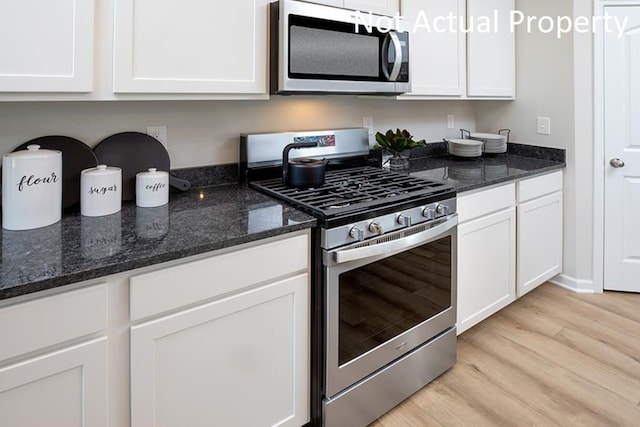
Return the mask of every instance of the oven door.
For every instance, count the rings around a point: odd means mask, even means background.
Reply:
[[[407,228],[373,240],[330,251],[323,251],[326,292],[326,323],[325,396],[329,398],[370,375],[403,355],[455,326],[456,318],[456,297],[457,213],[440,220]]]

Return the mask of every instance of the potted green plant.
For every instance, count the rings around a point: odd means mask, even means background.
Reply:
[[[386,133],[377,132],[375,137],[377,143],[373,149],[386,150],[392,153],[392,157],[387,160],[389,163],[391,169],[402,169],[407,167],[408,161],[401,153],[406,150],[419,147],[424,147],[426,144],[425,140],[415,141],[410,133],[406,129],[402,131],[398,128],[395,132],[390,129],[386,131]]]

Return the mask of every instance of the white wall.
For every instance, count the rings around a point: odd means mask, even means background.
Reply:
[[[459,132],[446,129],[446,114],[455,114],[457,127],[475,129],[474,104],[470,102],[402,101],[381,98],[362,98],[351,96],[282,97],[276,96],[266,101],[241,101],[93,102],[46,102],[0,103],[0,152],[4,153],[33,138],[48,135],[64,135],[76,138],[92,146],[111,134],[124,131],[145,131],[147,125],[166,125],[168,129],[169,150],[173,168],[238,162],[239,153],[238,146],[240,133],[272,132],[290,130],[308,130],[347,127],[362,127],[362,116],[373,116],[375,129],[382,131],[392,127],[406,128],[421,140],[438,141],[442,138],[459,136]]]
[[[592,224],[593,177],[591,173],[593,164],[592,95],[591,35],[567,35],[559,40],[555,33],[546,34],[536,31],[528,32],[525,26],[520,26],[516,34],[517,58],[517,99],[513,102],[478,103],[476,119],[478,128],[487,131],[506,127],[512,129],[512,140],[525,143],[567,149],[567,167],[565,171],[564,216],[564,274],[560,279],[565,285],[580,290],[588,290],[592,285],[592,247],[593,243]],[[590,1],[582,0],[574,1],[542,0],[516,0],[516,7],[528,16],[592,16]],[[537,135],[536,130],[536,116],[551,117],[551,135]]]

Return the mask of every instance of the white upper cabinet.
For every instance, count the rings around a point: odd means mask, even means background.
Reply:
[[[402,14],[406,28],[410,33],[410,76],[413,90],[400,98],[441,98],[460,99],[511,98],[515,97],[515,37],[509,27],[509,14],[515,8],[514,0],[402,0]]]
[[[356,10],[366,13],[371,12],[375,14],[394,16],[400,11],[399,0],[311,0],[310,2],[326,5]]]
[[[117,93],[232,94],[267,94],[267,16],[269,0],[237,0],[233,2],[213,2],[205,0],[115,0],[114,20],[113,91]]]
[[[439,31],[440,27],[436,28],[432,18],[437,17],[446,17],[451,13],[455,16],[465,16],[465,0],[402,0],[402,15],[405,20],[406,28],[410,33],[409,37],[410,55],[410,77],[412,85],[412,92],[408,95],[461,96],[465,95],[465,54],[466,38],[463,32]],[[440,23],[439,25],[449,25]]]
[[[467,93],[469,97],[515,97],[515,37],[510,28],[510,13],[515,7],[515,0],[467,0],[467,12],[468,22],[474,22],[474,30],[467,35],[468,78]],[[483,31],[482,22],[486,17],[493,27],[487,31]]]
[[[93,72],[94,54],[93,50],[94,18],[94,0],[76,0],[26,0],[12,1],[8,0],[0,2],[0,70],[0,92],[18,93],[23,92],[90,92],[93,88]]]
[[[367,12],[371,11],[373,13],[382,15],[395,16],[399,11],[399,0],[344,0],[344,7],[349,9],[358,10],[363,12]]]

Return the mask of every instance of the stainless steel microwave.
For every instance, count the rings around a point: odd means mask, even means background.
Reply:
[[[357,11],[293,0],[281,0],[270,4],[271,52],[271,94],[294,94],[298,93],[325,94],[333,93],[394,95],[410,91],[409,66],[409,34],[396,30],[394,17],[375,15],[367,11]]]

